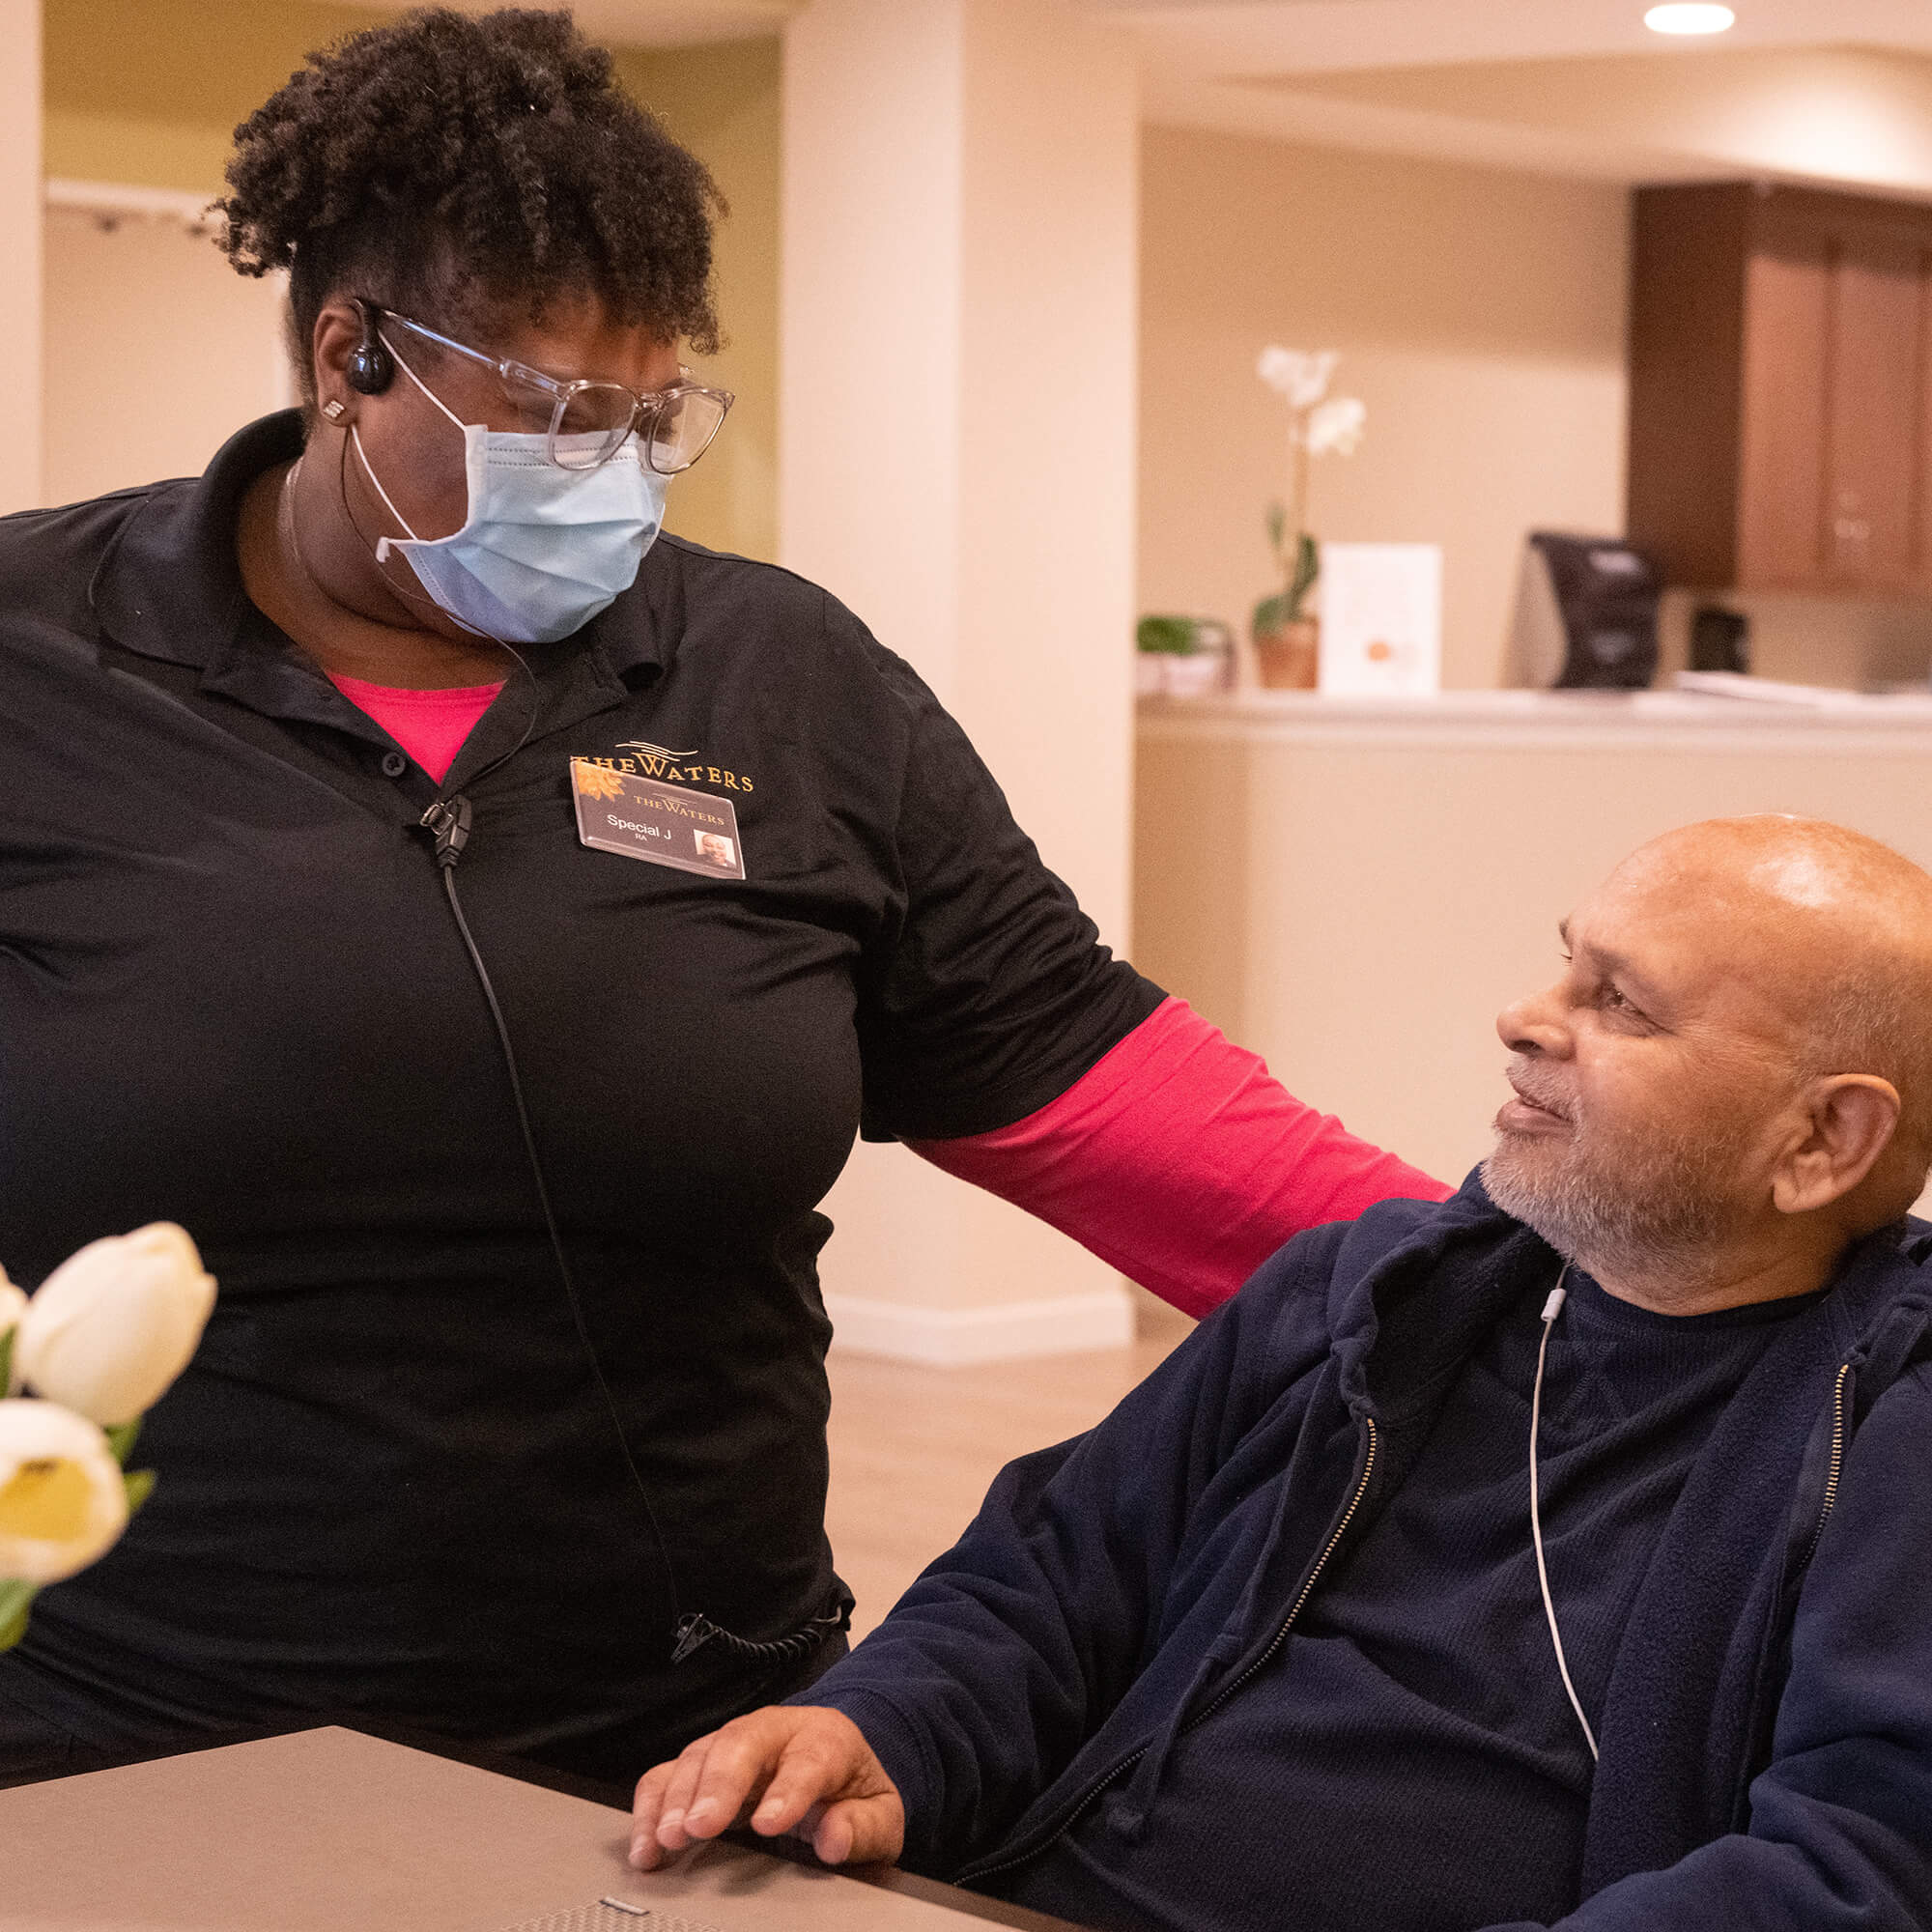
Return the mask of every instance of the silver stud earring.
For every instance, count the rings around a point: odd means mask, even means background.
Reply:
[[[321,412],[325,418],[333,423],[340,419],[345,412],[345,407],[339,400],[331,399],[323,406]]]

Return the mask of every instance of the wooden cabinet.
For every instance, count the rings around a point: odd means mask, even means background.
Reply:
[[[1699,586],[1887,594],[1932,592],[1932,208],[1818,191],[1727,184],[1639,189],[1635,197],[1632,292],[1629,535],[1658,557],[1667,582]]]

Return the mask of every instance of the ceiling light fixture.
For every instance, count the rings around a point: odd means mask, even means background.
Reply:
[[[1696,36],[1721,33],[1734,26],[1736,15],[1730,7],[1717,4],[1689,3],[1685,0],[1674,0],[1673,4],[1653,6],[1644,15],[1644,24],[1653,31],[1661,34],[1680,36]]]

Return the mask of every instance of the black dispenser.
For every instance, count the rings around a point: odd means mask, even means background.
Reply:
[[[1622,540],[1536,531],[1528,535],[1519,585],[1511,649],[1512,681],[1520,686],[1561,689],[1642,689],[1651,684],[1658,663],[1658,607],[1662,588],[1655,568],[1643,554]]]

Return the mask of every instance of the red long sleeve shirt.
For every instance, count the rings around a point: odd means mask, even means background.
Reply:
[[[1261,1058],[1235,1045],[1180,1000],[1170,998],[1060,1097],[1010,1126],[962,1139],[914,1142],[915,1151],[946,1171],[1012,1202],[1056,1227],[1167,1301],[1198,1317],[1225,1300],[1269,1254],[1305,1228],[1356,1215],[1379,1200],[1394,1197],[1445,1200],[1453,1189],[1349,1133],[1339,1121],[1302,1103],[1272,1078]]]

